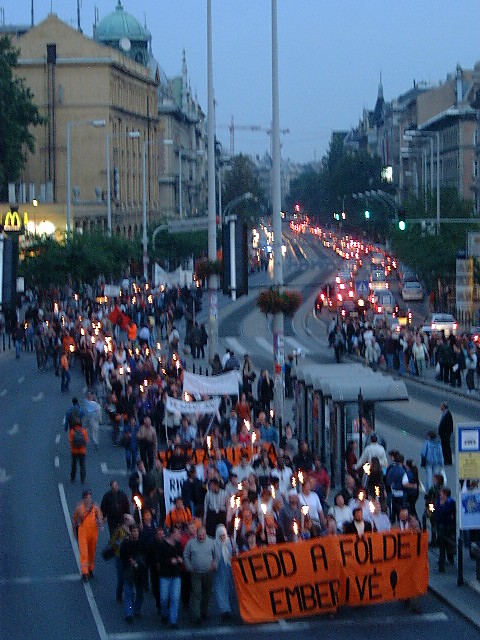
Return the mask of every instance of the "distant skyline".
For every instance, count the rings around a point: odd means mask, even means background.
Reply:
[[[278,0],[280,127],[290,132],[281,136],[282,157],[297,162],[319,160],[327,152],[332,130],[347,130],[357,125],[364,108],[373,109],[381,73],[385,100],[389,101],[411,88],[414,81],[436,85],[459,65],[471,69],[480,58],[478,31],[480,23],[480,2],[476,0],[404,0],[400,2],[344,0]],[[212,0],[214,85],[216,104],[216,134],[227,152],[230,146],[229,126],[232,115],[235,121],[235,153],[262,155],[270,150],[269,137],[265,131],[252,131],[241,127],[271,127],[271,0]],[[168,77],[181,74],[182,54],[185,49],[190,84],[207,114],[206,21],[206,0],[121,0],[125,11],[147,26],[152,35],[153,54]],[[77,28],[77,0],[33,0],[35,25],[52,12],[72,27]],[[115,10],[118,0],[80,0],[81,26],[85,35],[91,38],[96,6],[100,21]],[[30,24],[32,0],[10,0],[3,6],[5,24]]]

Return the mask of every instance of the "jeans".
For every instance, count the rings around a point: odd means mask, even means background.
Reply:
[[[69,386],[71,378],[70,372],[66,369],[62,369],[61,374],[61,391],[64,392],[69,390]]]
[[[77,461],[78,461],[80,468],[80,477],[82,484],[85,480],[86,476],[85,458],[85,454],[72,454],[71,473],[70,479],[74,483],[76,475]]]
[[[194,620],[198,622],[201,618],[206,618],[208,613],[208,607],[213,585],[213,573],[208,572],[206,573],[192,573],[191,609]]]
[[[442,465],[437,464],[435,465],[427,464],[425,468],[426,474],[426,482],[425,487],[427,491],[433,486],[433,474],[441,474],[443,469]]]
[[[127,469],[132,472],[135,470],[137,458],[137,448],[134,448],[128,447],[126,448],[125,449],[125,457]]]
[[[169,623],[173,625],[177,623],[180,600],[181,584],[181,576],[177,577],[160,577],[160,591],[161,613],[163,618],[168,618]]]
[[[20,355],[22,351],[23,344],[21,340],[16,340],[15,343],[16,354],[16,358],[20,358]]]
[[[115,557],[115,564],[117,581],[116,590],[116,596],[118,600],[122,597],[124,588],[124,573],[123,562],[120,557]]]
[[[140,615],[141,609],[143,602],[143,578],[134,582],[125,582],[124,587],[124,609],[126,617],[136,616]]]

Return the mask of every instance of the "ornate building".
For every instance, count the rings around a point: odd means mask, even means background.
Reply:
[[[152,54],[151,33],[126,11],[119,0],[115,10],[94,24],[93,39],[72,28],[51,14],[39,24],[27,29],[10,29],[14,44],[20,51],[17,73],[32,90],[35,102],[46,119],[45,127],[35,129],[36,151],[30,155],[18,185],[10,185],[10,200],[24,204],[31,220],[50,219],[61,231],[70,223],[71,228],[86,230],[95,227],[130,237],[143,231],[144,208],[148,226],[168,218],[203,214],[206,207],[206,188],[205,117],[188,84],[185,56],[181,76],[169,80]],[[66,192],[70,180],[70,199]],[[31,207],[34,199],[39,207]]]

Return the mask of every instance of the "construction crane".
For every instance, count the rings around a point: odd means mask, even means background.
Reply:
[[[236,125],[234,121],[234,115],[231,116],[231,121],[229,125],[219,125],[219,128],[228,128],[230,133],[230,156],[233,157],[235,148],[235,130],[260,131],[264,131],[270,136],[272,132],[271,128],[266,128],[259,125]],[[279,133],[285,134],[289,133],[289,129],[281,129]]]

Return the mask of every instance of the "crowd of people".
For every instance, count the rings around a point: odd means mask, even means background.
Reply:
[[[73,529],[79,544],[82,581],[93,578],[98,531],[107,523],[110,536],[104,558],[110,557],[116,573],[115,598],[122,606],[127,624],[141,616],[145,592],[153,596],[161,621],[173,628],[186,619],[197,625],[209,616],[212,594],[221,620],[228,621],[237,611],[231,564],[232,556],[263,546],[342,534],[361,536],[371,531],[385,531],[392,527],[420,531],[416,509],[420,487],[417,465],[397,451],[388,451],[381,437],[367,427],[362,454],[357,456],[355,441],[350,442],[345,453],[344,481],[332,496],[328,470],[306,441],[298,441],[293,426],[287,423],[281,435],[273,423],[270,409],[274,387],[267,369],[257,376],[251,359],[246,353],[241,361],[231,350],[211,362],[211,375],[238,371],[239,394],[222,396],[218,415],[167,412],[167,397],[184,400],[183,383],[184,367],[178,322],[184,317],[186,338],[196,326],[192,291],[162,288],[153,291],[146,285],[126,293],[113,305],[72,294],[63,300],[54,295],[49,305],[30,307],[38,369],[49,369],[61,377],[61,391],[69,391],[71,366],[80,367],[88,390],[83,400],[73,399],[65,417],[72,460],[70,479],[74,484],[79,466],[82,485],[87,481],[87,448],[104,446],[99,437],[102,419],[110,425],[112,445],[123,451],[129,486],[122,490],[114,479],[98,506],[86,488],[73,516]],[[432,544],[440,545],[440,570],[453,556],[445,534],[447,519],[455,514],[448,488],[443,486],[431,494]],[[164,468],[173,471],[187,470],[187,478],[173,505],[165,505]],[[437,486],[438,470],[432,462],[432,493]],[[419,611],[418,603],[412,601],[412,610]]]
[[[398,332],[382,326],[377,328],[370,322],[361,323],[358,319],[348,318],[340,323],[333,317],[328,328],[329,344],[334,350],[338,362],[343,353],[354,354],[364,359],[367,365],[375,369],[382,366],[388,369],[397,371],[401,375],[407,373],[421,377],[425,375],[426,368],[434,367],[437,380],[455,387],[466,385],[468,393],[472,393],[478,390],[480,381],[480,362],[478,345],[465,333],[460,336],[445,335],[445,331],[425,333],[410,326],[402,326]]]

